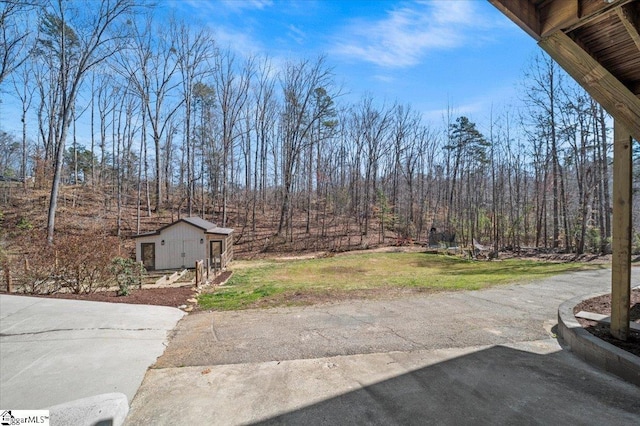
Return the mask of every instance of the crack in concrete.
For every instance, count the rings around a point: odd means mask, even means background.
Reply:
[[[377,326],[387,330],[392,334],[404,341],[416,346],[421,349],[427,349],[427,347],[423,344],[401,335],[395,330],[390,326],[385,325],[378,323],[369,322],[362,319],[356,317],[352,315],[346,314],[345,316],[353,319],[361,323],[366,324],[372,326]],[[331,313],[325,310],[325,313],[336,318],[340,318],[340,316]]]
[[[414,345],[422,349],[427,349],[427,346],[423,344],[401,335],[399,333],[389,326],[383,326],[382,324],[382,327],[388,330],[393,334],[401,339]]]
[[[214,339],[214,341],[219,342],[219,339],[215,330],[214,323],[213,319],[211,322],[211,333]]]
[[[309,329],[309,330],[323,338],[327,341],[331,341],[331,339],[330,338],[326,336],[317,329]]]
[[[493,304],[493,305],[500,306],[512,309],[517,311],[528,312],[525,308],[527,305],[527,303],[517,304],[517,305],[499,302],[496,301],[490,298],[480,297],[478,294],[470,293],[465,296],[472,298]]]

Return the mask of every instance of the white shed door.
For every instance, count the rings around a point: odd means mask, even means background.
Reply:
[[[199,241],[195,240],[174,240],[168,242],[168,252],[170,256],[170,268],[178,268],[182,267],[187,268],[194,268],[195,262],[201,258],[198,251],[199,245]]]
[[[182,249],[180,254],[184,262],[181,266],[188,268],[194,268],[196,261],[200,260],[203,256],[199,256],[200,248],[200,244],[198,240],[182,240]]]

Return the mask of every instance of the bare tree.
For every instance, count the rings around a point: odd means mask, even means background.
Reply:
[[[251,78],[254,71],[253,57],[249,59],[239,71],[235,69],[235,55],[228,50],[217,53],[215,64],[215,94],[220,114],[220,136],[222,147],[222,181],[221,185],[222,195],[222,226],[226,226],[228,218],[228,204],[229,178],[233,176],[231,169],[233,165],[231,158],[235,144],[241,135],[239,126],[244,107],[248,97]]]
[[[0,130],[0,153],[3,153],[0,157],[0,174],[10,176],[15,174],[19,170],[20,144],[14,136],[4,131]]]
[[[184,23],[178,23],[172,20],[171,27],[172,38],[175,42],[174,47],[177,58],[177,63],[181,77],[184,112],[184,145],[186,150],[187,184],[187,203],[188,215],[192,216],[193,208],[194,186],[197,179],[195,175],[195,139],[192,134],[192,113],[194,98],[193,93],[194,85],[207,77],[212,72],[207,65],[209,60],[213,58],[215,53],[215,47],[213,39],[207,31],[201,30],[194,32]]]
[[[549,159],[544,160],[551,163],[552,193],[552,222],[553,226],[552,233],[552,247],[557,248],[559,244],[560,231],[561,187],[561,178],[559,157],[558,122],[557,115],[558,115],[560,88],[563,83],[562,75],[554,61],[545,54],[540,54],[534,58],[531,68],[524,74],[528,82],[526,90],[526,100],[532,112],[531,116],[538,119],[537,125],[539,129],[538,138],[546,140]]]
[[[390,151],[390,131],[393,121],[393,109],[383,106],[379,109],[374,105],[372,97],[367,96],[354,108],[351,128],[352,136],[357,139],[355,173],[360,175],[360,161],[364,161],[362,168],[364,172],[364,178],[361,190],[363,192],[358,215],[361,225],[361,235],[366,236],[369,232],[369,225],[372,218],[372,208],[380,194],[378,192],[378,178],[381,161]]]
[[[332,71],[327,67],[325,57],[320,57],[314,62],[303,60],[297,63],[286,63],[281,80],[284,98],[284,104],[281,118],[282,146],[282,189],[283,193],[278,224],[277,234],[281,235],[284,229],[286,219],[290,225],[289,217],[291,207],[290,203],[295,174],[303,151],[309,140],[309,136],[316,123],[324,117],[332,106],[326,103],[318,107],[314,101],[316,97],[316,89],[322,88],[329,94],[330,98],[335,97],[331,91],[332,87]]]
[[[162,201],[163,168],[162,163],[162,140],[166,135],[168,125],[183,103],[182,99],[176,102],[170,103],[170,94],[182,84],[175,79],[178,69],[178,61],[176,60],[175,49],[168,33],[159,28],[155,31],[152,19],[149,15],[141,27],[134,23],[133,51],[122,51],[117,58],[117,71],[132,81],[132,87],[138,94],[142,101],[142,108],[147,117],[154,145],[155,157],[155,203],[154,210],[159,212]]]
[[[610,252],[611,226],[611,206],[609,185],[608,154],[609,150],[606,120],[606,114],[603,108],[591,98],[591,114],[597,118],[593,121],[594,131],[597,138],[595,154],[597,167],[598,197],[599,203],[598,208],[599,216],[600,238],[600,252],[604,254]]]
[[[23,181],[23,184],[26,189],[27,181],[27,158],[28,154],[27,141],[27,113],[31,105],[36,86],[32,84],[33,74],[31,67],[26,66],[26,62],[18,76],[13,78],[13,83],[15,91],[21,103],[21,115],[20,117],[22,125],[22,149],[20,175]]]
[[[256,145],[255,149],[254,170],[254,180],[253,185],[254,191],[252,207],[252,232],[256,233],[256,204],[260,198],[263,214],[266,203],[267,177],[268,169],[267,160],[267,153],[270,140],[274,135],[277,117],[277,104],[275,90],[275,84],[276,80],[273,76],[273,69],[271,63],[267,57],[257,65],[256,78],[256,83],[253,90],[254,116],[254,126]]]
[[[56,77],[56,84],[59,90],[56,102],[58,110],[53,122],[56,128],[54,141],[55,153],[55,166],[50,199],[47,227],[47,240],[52,244],[54,235],[57,200],[61,178],[65,143],[77,95],[87,72],[113,55],[124,35],[117,27],[118,19],[123,15],[133,10],[135,4],[130,0],[103,0],[98,3],[92,2],[92,7],[85,7],[79,2],[71,4],[58,0],[57,3],[46,9],[41,19],[41,33],[38,43],[40,55],[46,55],[53,60],[53,67],[48,71]]]
[[[32,34],[31,28],[28,24],[28,18],[31,13],[39,4],[40,0],[3,0],[0,4],[0,84],[4,81],[7,76],[16,70],[26,62],[29,57],[30,51],[30,38]]]

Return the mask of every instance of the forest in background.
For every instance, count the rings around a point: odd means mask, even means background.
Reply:
[[[522,108],[492,112],[488,123],[480,127],[450,106],[441,123],[428,123],[412,105],[364,96],[357,102],[345,102],[348,89],[340,86],[325,56],[276,63],[266,56],[241,57],[218,46],[208,29],[174,19],[158,23],[151,6],[132,0],[114,0],[97,2],[13,0],[1,4],[0,83],[3,104],[11,98],[22,124],[22,134],[4,132],[0,121],[0,173],[5,181],[1,200],[3,244],[9,245],[21,229],[32,228],[51,243],[63,234],[55,215],[74,221],[77,193],[93,201],[88,213],[108,235],[128,237],[183,216],[195,215],[236,230],[237,243],[247,251],[341,250],[387,243],[427,242],[436,232],[441,240],[454,237],[460,246],[484,245],[496,250],[532,247],[576,253],[608,253],[611,235],[611,118],[543,52],[534,58],[523,76],[520,91]],[[634,209],[635,251],[639,248],[637,196]],[[634,145],[636,171],[640,166],[638,144]]]

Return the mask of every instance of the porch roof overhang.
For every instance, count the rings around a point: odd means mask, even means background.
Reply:
[[[498,9],[539,42],[540,46],[557,62],[596,100],[617,120],[622,123],[636,140],[640,140],[640,0],[488,0]]]

